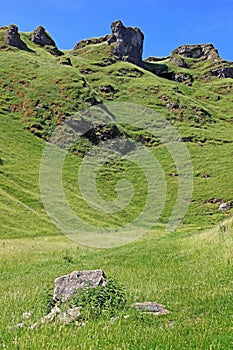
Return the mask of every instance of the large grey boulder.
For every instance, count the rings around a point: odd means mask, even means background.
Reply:
[[[105,287],[107,284],[106,278],[104,272],[101,270],[86,270],[82,271],[75,271],[67,275],[55,279],[55,286],[54,291],[53,300],[56,301],[66,302],[71,296],[76,294],[79,289],[91,288],[95,288],[99,286]]]
[[[7,31],[6,40],[6,44],[17,48],[20,49],[27,49],[27,48],[26,44],[22,41],[18,32],[18,28],[16,25],[12,24],[13,25],[10,25]]]
[[[143,46],[144,36],[139,28],[125,27],[122,22],[119,20],[112,23],[111,27],[112,31],[112,34],[108,40],[108,44],[113,46],[112,53],[120,60],[127,61],[135,64],[140,66],[142,63],[142,58]]]

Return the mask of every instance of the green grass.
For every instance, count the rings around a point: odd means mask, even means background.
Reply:
[[[1,192],[1,209],[0,213],[1,223],[1,238],[49,235],[59,233],[50,221],[43,207],[39,189],[39,168],[44,147],[43,141],[33,136],[27,131],[23,131],[20,122],[12,116],[3,115],[1,119],[0,157],[3,163],[0,168]],[[183,223],[198,228],[210,227],[231,214],[218,212],[216,205],[206,203],[210,197],[215,197],[230,200],[232,191],[231,170],[232,143],[226,144],[207,142],[206,144],[196,143],[192,144],[188,147],[190,152],[194,169],[194,185],[193,200]],[[64,170],[64,189],[69,203],[77,214],[93,224],[99,226],[106,225],[110,227],[117,227],[135,217],[144,207],[147,184],[145,176],[137,166],[127,162],[118,160],[101,167],[98,176],[98,189],[105,200],[114,200],[116,196],[116,184],[122,177],[129,180],[133,184],[135,192],[133,200],[127,208],[122,212],[111,215],[93,211],[81,197],[77,184],[77,177],[79,166],[82,161],[79,157],[71,155],[66,160]],[[162,166],[168,188],[165,208],[158,222],[165,224],[172,210],[177,191],[177,179],[166,175],[177,171],[171,158],[165,147],[159,146],[154,149],[154,154]],[[205,174],[209,175],[206,179]]]
[[[177,67],[166,59],[155,64],[166,64],[170,71],[183,72],[192,75],[195,81],[189,86],[158,77],[146,70],[125,62],[111,61],[110,47],[104,44],[90,45],[74,52],[65,50],[65,58],[71,58],[72,66],[60,65],[60,59],[51,55],[44,49],[30,42],[28,33],[23,33],[22,38],[31,51],[21,51],[8,48],[0,51],[0,265],[1,292],[0,349],[94,349],[144,349],[148,350],[189,349],[208,350],[233,348],[232,331],[232,210],[223,213],[218,210],[218,204],[211,204],[207,202],[212,197],[232,200],[233,187],[231,162],[233,149],[232,99],[233,89],[232,79],[203,78],[220,64],[209,61],[203,62],[187,59],[191,67],[187,69]],[[179,178],[170,174],[177,173],[173,159],[164,145],[160,144],[159,140],[143,130],[122,124],[119,128],[122,134],[134,140],[142,140],[160,163],[167,187],[165,206],[158,220],[146,235],[131,244],[108,250],[84,247],[67,239],[50,220],[43,205],[39,187],[39,171],[46,140],[51,134],[55,126],[78,111],[96,103],[109,101],[128,102],[151,108],[169,120],[177,129],[181,137],[192,137],[193,141],[185,144],[190,152],[194,176],[194,189],[189,208],[181,224],[175,232],[167,234],[165,228],[176,200]],[[47,290],[51,288],[56,277],[75,270],[102,268],[109,277],[124,285],[129,305],[137,301],[156,301],[165,305],[170,311],[169,315],[160,317],[138,314],[128,307],[113,324],[105,317],[89,321],[84,327],[51,325],[32,330],[16,328],[17,324],[23,321],[22,314],[27,311],[32,311],[31,322],[37,322],[47,311]],[[93,147],[91,139],[79,138],[74,148],[75,152],[66,156],[63,171],[63,187],[68,203],[76,214],[94,226],[117,229],[137,216],[144,207],[147,193],[147,184],[145,175],[139,167],[131,162],[118,158],[101,166],[97,178],[97,189],[104,200],[113,202],[117,197],[116,184],[123,178],[129,180],[135,189],[132,201],[120,212],[107,214],[97,211],[85,202],[77,185],[77,176],[83,155]],[[99,88],[109,84],[114,88],[109,94]],[[0,29],[0,46],[3,45],[5,29]],[[107,130],[105,124],[99,133]]]
[[[62,348],[71,349],[79,348],[86,349],[213,349],[232,349],[232,331],[232,225],[230,221],[224,230],[220,228],[193,235],[179,234],[168,235],[154,231],[142,240],[130,245],[110,250],[97,250],[80,247],[63,237],[5,240],[1,240],[1,313],[0,330],[2,348],[11,349],[58,349]],[[74,269],[102,268],[108,276],[123,284],[129,305],[133,302],[153,300],[163,304],[171,311],[169,315],[160,317],[138,314],[127,308],[113,324],[105,317],[89,321],[84,327],[64,326],[57,324],[42,326],[34,330],[28,330],[27,327],[20,329],[15,326],[23,321],[22,313],[32,311],[31,323],[38,321],[46,311],[46,290],[53,286],[53,279]],[[124,319],[127,314],[130,318]]]

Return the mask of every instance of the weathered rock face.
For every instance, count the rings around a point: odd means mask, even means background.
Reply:
[[[185,73],[181,72],[183,73],[174,73],[172,77],[172,80],[176,81],[180,83],[184,83],[190,85],[193,81],[193,77],[189,74]]]
[[[125,27],[120,20],[112,23],[111,27],[112,31],[112,34],[108,40],[108,44],[112,44],[113,46],[112,52],[118,59],[136,64],[137,65],[142,65],[142,58],[143,46],[144,36],[140,29],[137,28]]]
[[[216,69],[211,72],[212,75],[217,77],[220,78],[233,78],[233,67],[223,67]]]
[[[233,206],[233,201],[228,201],[230,202],[225,202],[221,203],[218,209],[221,211],[225,211],[230,210]]]
[[[86,271],[75,271],[67,275],[60,277],[55,280],[55,287],[54,291],[53,300],[55,301],[59,300],[63,302],[67,301],[72,295],[76,294],[79,289],[90,288],[96,288],[97,286],[101,286],[106,287],[107,283],[104,272],[101,270],[88,270]]]
[[[43,47],[51,54],[55,56],[62,56],[63,54],[57,47],[54,41],[48,34],[45,30],[45,28],[41,26],[38,26],[34,31],[31,36],[31,41]]]
[[[25,49],[27,48],[26,44],[22,41],[18,32],[18,27],[15,25],[10,25],[7,32],[6,40],[6,44],[17,48],[20,49]]]
[[[52,46],[56,47],[56,45],[54,41],[46,32],[44,27],[42,26],[38,26],[34,31],[31,36],[31,41],[42,46]]]
[[[188,68],[188,66],[185,61],[182,57],[178,57],[174,55],[173,54],[170,58],[170,62],[171,62],[178,66],[178,67],[187,68]]]
[[[214,47],[212,44],[197,44],[195,45],[184,45],[177,48],[171,53],[173,54],[177,54],[187,58],[200,59],[200,58],[210,60],[216,61],[220,59],[218,52]]]

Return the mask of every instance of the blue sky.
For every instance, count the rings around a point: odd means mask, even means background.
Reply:
[[[183,44],[206,43],[213,43],[223,58],[233,61],[233,0],[143,0],[121,0],[115,1],[107,0],[36,0],[12,0],[1,3],[0,25],[18,24],[20,31],[32,31],[37,25],[43,25],[51,34],[60,49],[71,49],[77,41],[95,36],[100,36],[111,32],[110,28],[111,22],[121,19],[126,26],[135,26],[141,28],[145,36],[144,51],[143,57],[151,55],[158,56],[169,55],[172,50]]]

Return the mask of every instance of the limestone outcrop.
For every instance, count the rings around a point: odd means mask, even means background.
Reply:
[[[142,56],[143,48],[144,36],[139,28],[125,27],[122,22],[119,20],[112,23],[111,27],[112,31],[112,34],[108,40],[108,44],[113,46],[112,50],[112,54],[116,56],[117,59],[130,62],[140,66],[142,63]]]
[[[45,47],[50,54],[57,56],[62,56],[63,54],[57,47],[55,42],[46,31],[44,27],[42,26],[38,26],[33,32],[31,36],[31,41],[41,46],[41,47]]]
[[[209,60],[216,61],[220,59],[217,49],[211,44],[196,44],[192,45],[184,45],[179,47],[174,50],[173,49],[172,55],[178,55],[182,56],[186,58],[201,59],[205,59]]]
[[[27,47],[25,43],[21,40],[20,35],[18,32],[18,28],[16,25],[12,24],[13,25],[10,25],[7,31],[6,42],[6,44],[17,48],[20,49],[27,49]]]
[[[54,41],[48,34],[43,26],[38,26],[34,31],[31,36],[31,41],[35,43],[40,45],[41,46],[47,46],[45,45],[52,46],[56,46],[56,45]]]
[[[218,68],[216,69],[211,72],[211,75],[215,76],[219,78],[233,78],[233,67],[226,67],[222,66],[224,67]]]

